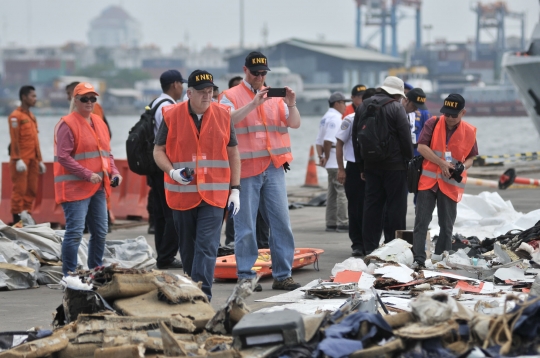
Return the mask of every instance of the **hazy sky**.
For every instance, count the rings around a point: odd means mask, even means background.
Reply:
[[[110,5],[120,5],[141,24],[144,44],[155,44],[161,47],[163,52],[168,52],[175,46],[188,40],[189,45],[200,49],[208,44],[217,47],[237,46],[239,42],[239,0],[90,0],[0,0],[0,46],[11,44],[27,46],[48,45],[59,45],[70,41],[87,42],[88,23]],[[356,2],[352,0],[275,0],[269,1],[245,0],[245,45],[260,45],[263,41],[262,30],[265,23],[268,27],[268,43],[271,44],[290,37],[315,40],[323,38],[327,40],[353,44],[355,40],[355,30]],[[422,23],[432,25],[430,32],[423,30],[423,42],[443,37],[450,41],[465,41],[475,36],[476,16],[470,9],[474,1],[468,0],[423,0]],[[507,0],[510,11],[527,12],[526,35],[528,39],[539,17],[539,0]],[[414,9],[402,7],[400,12],[409,16],[400,21],[398,34],[399,46],[401,50],[415,40]],[[508,35],[518,35],[520,27],[519,21],[508,19],[506,28]],[[374,27],[363,27],[364,41],[375,31]],[[370,44],[380,47],[380,39],[377,35]],[[490,35],[484,31],[482,41],[490,40]],[[389,27],[387,33],[387,45],[391,46]],[[484,0],[483,3],[491,3],[495,0]]]

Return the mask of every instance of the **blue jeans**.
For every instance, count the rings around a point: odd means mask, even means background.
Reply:
[[[271,164],[264,172],[255,176],[241,179],[240,201],[241,209],[234,218],[235,238],[235,254],[239,279],[255,278],[256,274],[252,269],[258,257],[258,252],[256,236],[256,218],[259,209],[263,218],[270,228],[269,245],[271,251],[272,267],[272,274],[275,279],[281,281],[291,276],[291,271],[294,254],[295,244],[290,222],[284,171],[282,167],[276,168]]]
[[[102,265],[103,255],[108,228],[107,207],[104,189],[100,189],[91,197],[83,200],[70,202],[65,202],[61,204],[64,211],[66,222],[66,227],[64,239],[62,243],[62,269],[64,276],[71,272],[75,272],[77,268],[77,256],[80,243],[82,238],[86,220],[90,234],[90,238],[88,248],[88,267],[91,269]]]
[[[180,255],[182,260],[184,272],[190,276],[194,282],[202,281],[202,290],[210,301],[212,296],[211,290],[213,281],[217,255],[220,239],[221,230],[223,221],[224,209],[209,205],[202,205],[192,209],[183,211],[177,210],[172,210],[172,214],[176,230],[179,236]]]

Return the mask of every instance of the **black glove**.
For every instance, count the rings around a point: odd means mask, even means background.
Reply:
[[[283,165],[283,166],[285,173],[290,170],[290,166],[288,162],[285,162]]]
[[[457,162],[455,165],[453,170],[450,170],[451,175],[450,178],[455,180],[456,182],[461,183],[462,179],[462,175],[461,175],[465,169],[465,168],[462,162]]]

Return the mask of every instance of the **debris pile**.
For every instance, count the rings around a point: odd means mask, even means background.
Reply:
[[[64,234],[64,230],[53,230],[49,223],[19,227],[11,227],[0,221],[0,289],[16,290],[33,288],[48,284],[59,284],[63,276],[62,272],[61,249]],[[148,269],[154,267],[156,263],[154,251],[148,244],[142,235],[134,239],[118,240],[107,240],[103,260],[105,266],[115,264],[121,267],[140,269]],[[83,238],[78,251],[78,268],[87,270],[88,240]]]

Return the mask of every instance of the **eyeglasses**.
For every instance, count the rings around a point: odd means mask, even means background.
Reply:
[[[268,71],[251,71],[250,69],[250,72],[252,75],[256,77],[259,76],[263,77],[266,76]]]
[[[79,101],[83,103],[87,103],[89,102],[94,103],[98,100],[97,99],[96,97],[88,97],[84,96],[79,98]]]

